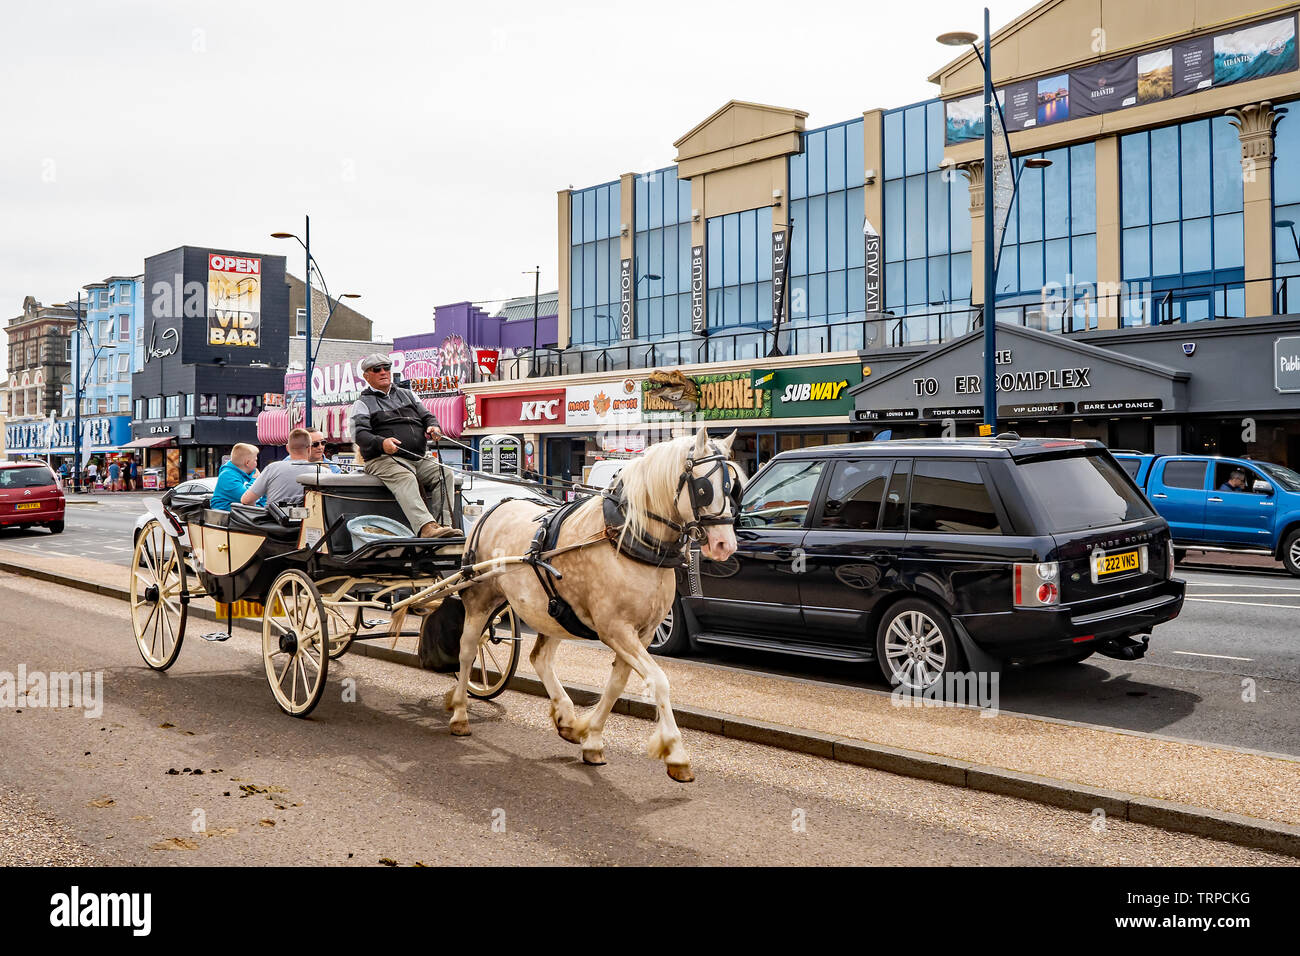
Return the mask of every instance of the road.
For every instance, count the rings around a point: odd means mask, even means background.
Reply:
[[[1300,756],[1300,633],[1294,624],[1300,605],[1300,580],[1283,573],[1199,570],[1184,564],[1176,573],[1188,581],[1188,598],[1180,618],[1156,630],[1148,656],[1140,662],[1119,662],[1096,656],[1081,664],[1005,671],[1000,685],[1002,710]],[[71,505],[64,534],[53,537],[44,529],[0,531],[0,547],[43,554],[72,554],[129,565],[132,528],[143,508],[140,495],[99,496],[100,505]],[[711,664],[885,691],[885,685],[875,668],[711,647],[694,658]]]
[[[0,707],[5,756],[0,761],[0,793],[44,842],[112,864],[559,864],[1191,864],[1261,865],[1292,862],[1269,854],[1116,820],[1099,832],[1088,815],[931,783],[687,731],[697,783],[677,785],[642,750],[651,725],[615,715],[606,728],[608,766],[588,768],[548,724],[545,701],[513,693],[471,706],[472,738],[452,738],[436,699],[450,683],[446,677],[352,655],[331,668],[330,689],[311,720],[294,720],[277,711],[264,681],[258,637],[240,631],[225,645],[188,640],[174,669],[162,675],[141,665],[120,601],[0,574],[0,670],[103,672],[103,714],[91,719],[79,708]],[[13,834],[0,841],[0,865],[12,862]],[[356,701],[344,701],[351,680]]]

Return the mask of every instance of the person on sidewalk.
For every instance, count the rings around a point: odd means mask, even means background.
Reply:
[[[258,448],[241,442],[233,446],[229,460],[222,465],[209,506],[212,510],[229,511],[232,503],[241,500],[243,494],[256,479]]]
[[[108,466],[108,477],[107,490],[111,492],[119,491],[120,467],[117,461],[113,459]]]
[[[439,462],[424,457],[427,438],[442,438],[437,420],[412,391],[392,384],[391,363],[386,355],[375,353],[361,360],[360,368],[368,386],[360,395],[350,410],[352,433],[367,474],[379,478],[393,494],[412,528],[421,537],[447,537],[461,533],[452,527],[453,476],[449,468]],[[437,489],[440,503],[438,516],[431,515],[423,499],[423,491]]]
[[[289,432],[287,447],[289,457],[268,465],[241,496],[240,503],[247,505],[256,504],[263,496],[268,503],[299,505],[304,501],[305,488],[296,480],[300,474],[315,473],[319,467],[309,459],[310,447],[310,433],[304,428],[296,428]]]
[[[141,489],[138,459],[132,456],[129,461],[127,468],[128,476],[128,488],[132,491],[136,491]]]

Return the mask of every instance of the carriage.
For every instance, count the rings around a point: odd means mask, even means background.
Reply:
[[[233,505],[229,512],[208,509],[206,498],[178,498],[172,493],[145,502],[151,517],[138,536],[132,562],[129,593],[132,624],[138,648],[148,667],[162,671],[173,665],[183,644],[190,602],[210,596],[227,623],[226,635],[204,635],[224,640],[235,617],[261,617],[263,662],[268,683],[279,708],[291,716],[307,717],[321,700],[330,661],[340,658],[355,642],[419,635],[422,650],[449,634],[458,647],[464,614],[459,594],[477,575],[525,561],[521,558],[496,558],[463,567],[465,537],[421,538],[392,533],[403,513],[380,480],[361,473],[336,474],[322,468],[297,478],[305,487],[302,507]],[[489,617],[480,638],[468,689],[477,699],[492,699],[505,689],[519,662],[520,627],[511,606],[504,603]],[[460,479],[457,475],[454,514],[460,525]],[[418,630],[403,630],[408,617],[420,621]]]

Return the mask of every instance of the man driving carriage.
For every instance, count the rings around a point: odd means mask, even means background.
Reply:
[[[424,456],[427,438],[442,438],[437,420],[413,392],[392,383],[390,359],[376,352],[363,359],[359,367],[369,387],[362,391],[350,411],[353,437],[364,463],[364,472],[380,479],[396,498],[410,526],[422,537],[443,537],[460,534],[452,525],[453,477],[450,468]],[[422,491],[438,489],[441,512],[436,519],[424,504]]]

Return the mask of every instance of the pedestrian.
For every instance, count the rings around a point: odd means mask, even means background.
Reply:
[[[89,462],[86,469],[87,486],[89,491],[92,492],[95,490],[98,472],[98,466],[96,461],[92,458]]]
[[[119,490],[118,484],[121,472],[120,466],[116,460],[112,460],[108,467],[108,479],[107,490],[111,492],[115,492]]]
[[[133,491],[140,490],[140,478],[138,461],[136,457],[132,456],[129,460],[128,465],[128,474],[129,488]]]
[[[233,446],[229,460],[222,465],[209,506],[212,510],[229,511],[232,503],[238,501],[256,478],[257,470],[258,449],[253,445],[238,443]]]

